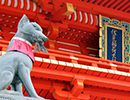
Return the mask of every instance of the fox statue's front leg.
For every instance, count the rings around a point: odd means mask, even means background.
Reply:
[[[0,76],[0,90],[2,90],[6,89],[7,86],[12,82],[13,78],[13,73],[12,72],[7,70],[8,71],[4,70],[6,71],[1,71]]]
[[[6,89],[9,84],[10,86],[10,84],[12,81],[14,77],[15,72],[15,68],[13,68],[13,59],[10,59],[11,54],[10,53],[8,54],[3,55],[0,59],[0,90],[2,90]],[[9,59],[11,60],[6,60]]]
[[[11,90],[17,91],[18,92],[22,95],[23,95],[22,84],[22,83],[18,75],[16,75],[13,80],[13,81],[10,86],[11,86]]]
[[[21,63],[18,69],[18,75],[24,86],[29,95],[29,96],[39,98],[43,100],[46,100],[38,96],[33,86],[30,76],[30,68],[29,68],[23,63]]]

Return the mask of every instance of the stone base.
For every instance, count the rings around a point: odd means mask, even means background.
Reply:
[[[30,97],[26,97],[22,96],[19,92],[4,90],[3,90],[1,91],[0,92],[0,100],[42,100],[40,99]]]

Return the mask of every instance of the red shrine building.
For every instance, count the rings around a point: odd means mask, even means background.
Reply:
[[[26,14],[31,21],[34,21],[40,24],[44,31],[44,33],[49,39],[45,44],[48,50],[48,53],[40,52],[34,52],[35,56],[35,62],[31,74],[32,81],[35,88],[38,94],[43,97],[47,99],[56,100],[130,100],[130,0],[0,0],[0,55],[3,55],[6,51],[7,46],[10,40],[16,32],[18,22],[24,13]],[[24,94],[27,95],[24,88],[23,90]]]

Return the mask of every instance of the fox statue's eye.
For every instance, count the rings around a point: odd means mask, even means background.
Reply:
[[[42,32],[43,31],[41,27],[35,22],[31,22],[34,28],[37,30]]]
[[[37,26],[33,25],[33,26],[36,30],[40,31],[40,30]]]

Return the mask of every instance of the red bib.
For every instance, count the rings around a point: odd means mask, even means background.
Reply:
[[[17,37],[15,37],[14,39],[13,37],[13,42],[9,49],[6,51],[12,51],[16,50],[27,55],[31,58],[33,62],[35,61],[33,52],[32,51],[32,45],[27,41],[21,38]]]

